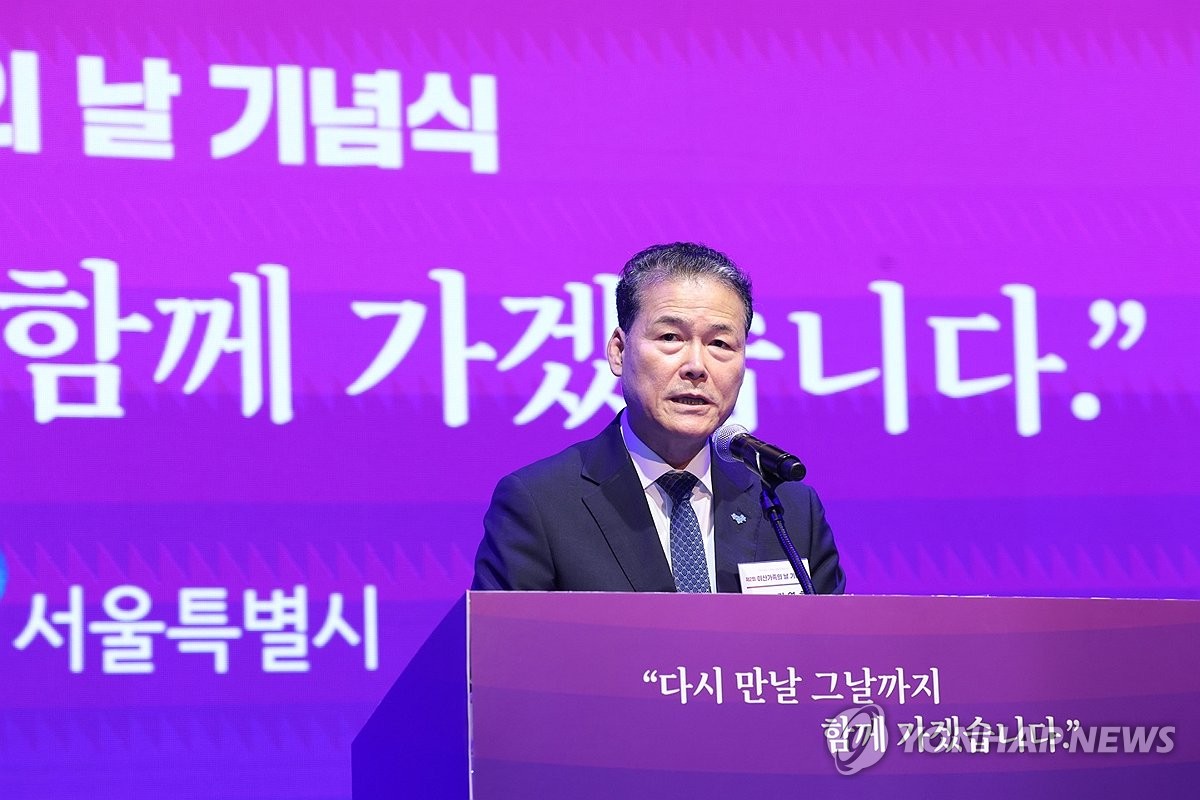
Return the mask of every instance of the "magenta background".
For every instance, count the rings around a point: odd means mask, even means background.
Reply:
[[[1062,792],[1104,798],[1136,794],[1186,798],[1200,769],[1200,748],[1196,740],[1199,682],[1192,665],[1200,654],[1200,605],[1194,602],[1007,598],[823,597],[808,603],[788,597],[745,598],[644,595],[469,594],[474,797],[481,800],[538,795],[580,797],[723,797],[736,792],[771,795],[819,792],[855,797],[1050,797]],[[1174,746],[1170,753],[1126,754],[1049,753],[929,754],[902,752],[897,722],[913,722],[918,713],[928,723],[957,714],[964,728],[975,719],[1012,726],[1017,715],[1044,725],[1049,714],[1063,730],[1071,718],[1084,725],[1175,726]],[[923,674],[938,667],[940,704],[925,696],[876,698],[887,718],[888,748],[880,762],[850,777],[837,774],[823,737],[821,723],[855,706],[842,674]],[[723,704],[705,693],[684,704],[642,680],[646,670],[675,674],[681,665],[694,683],[700,672],[723,668]],[[745,704],[734,675],[757,667],[783,674],[795,667],[799,705],[779,705],[768,686],[762,705]],[[843,700],[810,700],[829,691],[828,672],[838,673]]]
[[[728,252],[751,272],[769,338],[786,352],[783,362],[758,362],[760,434],[801,454],[828,509],[853,593],[1200,597],[1199,515],[1200,111],[1200,13],[1188,2],[962,4],[941,2],[573,4],[210,3],[197,10],[136,3],[19,4],[0,21],[0,59],[16,48],[41,55],[43,153],[0,152],[0,268],[61,269],[84,290],[83,257],[119,262],[123,309],[152,317],[156,330],[122,340],[124,419],[34,423],[26,362],[0,348],[0,548],[10,576],[0,603],[0,784],[10,796],[162,796],[343,797],[349,793],[348,743],[436,622],[468,585],[484,507],[499,476],[599,429],[608,412],[569,432],[560,408],[521,429],[511,421],[540,383],[542,360],[570,362],[569,343],[553,341],[511,373],[479,361],[470,367],[470,424],[452,431],[442,424],[435,267],[466,273],[470,336],[508,352],[528,321],[502,311],[500,296],[565,296],[561,285],[617,270],[632,252],[656,240],[701,240]],[[84,676],[68,674],[65,654],[43,645],[12,650],[35,591],[63,606],[68,585],[83,584],[93,615],[104,590],[128,581],[149,589],[165,615],[179,586],[284,587],[303,581],[317,598],[375,583],[381,595],[381,670],[365,673],[358,651],[319,651],[310,676],[261,676],[246,651],[224,681],[164,652],[153,678],[102,676],[95,648]],[[400,171],[277,165],[272,125],[247,152],[215,162],[207,141],[237,117],[239,93],[208,89],[207,67],[214,63],[401,70],[407,99],[425,71],[497,76],[500,173],[473,175],[464,156],[407,152]],[[195,396],[180,391],[191,358],[161,387],[150,379],[167,331],[154,298],[234,296],[228,276],[270,262],[291,269],[295,421],[282,426],[240,416],[235,362],[225,360]],[[1012,390],[953,401],[935,391],[929,315],[994,313],[1003,331],[963,339],[967,376],[1008,372],[1010,307],[999,286],[1027,282],[1038,291],[1041,348],[1064,356],[1067,373],[1042,377],[1043,432],[1029,439],[1016,435]],[[173,104],[176,159],[158,162],[83,157],[73,69],[79,54],[105,55],[114,79],[129,79],[143,57],[169,57],[184,86]],[[828,374],[879,366],[878,302],[869,281],[897,280],[907,292],[910,431],[885,434],[879,383],[826,398],[800,392],[793,310],[824,315]],[[344,393],[381,346],[387,323],[354,317],[350,301],[410,299],[429,305],[424,334],[390,379],[359,398]],[[1093,299],[1140,299],[1150,314],[1146,333],[1130,351],[1087,348]],[[1068,400],[1080,390],[1099,394],[1104,410],[1091,424],[1071,417]],[[570,388],[583,392],[590,371],[579,366]]]

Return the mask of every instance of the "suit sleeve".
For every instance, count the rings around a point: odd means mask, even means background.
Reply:
[[[809,552],[809,562],[814,589],[819,594],[843,594],[845,590],[845,575],[840,565],[838,553],[831,529],[826,519],[823,506],[817,494],[809,488],[809,529],[810,533]]]
[[[472,590],[515,590],[546,591],[555,589],[555,573],[550,545],[541,513],[532,493],[517,475],[508,475],[498,483],[484,518],[484,535],[476,557]]]

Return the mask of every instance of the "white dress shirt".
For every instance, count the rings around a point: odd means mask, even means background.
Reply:
[[[665,473],[676,471],[638,438],[629,426],[627,413],[621,415],[621,432],[642,486],[667,562],[671,564],[670,523],[672,500],[656,481]],[[684,469],[699,478],[692,492],[691,504],[696,514],[702,536],[709,581],[710,591],[716,593],[715,558],[715,538],[713,518],[713,498],[711,476],[711,458],[709,446],[704,446]]]

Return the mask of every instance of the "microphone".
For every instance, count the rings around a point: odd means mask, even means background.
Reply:
[[[806,474],[806,468],[798,458],[775,446],[762,441],[751,435],[745,427],[735,424],[727,424],[716,431],[712,439],[717,455],[723,460],[730,462],[741,462],[767,481],[777,483],[802,480]]]

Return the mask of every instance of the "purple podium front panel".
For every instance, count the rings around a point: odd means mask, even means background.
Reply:
[[[799,797],[818,791],[841,797],[1194,797],[1200,771],[1200,604],[1192,601],[955,597],[817,597],[470,593],[468,602],[473,797],[482,800],[513,798],[634,798]]]
[[[802,457],[829,514],[851,590],[861,594],[968,594],[1200,599],[1200,102],[1200,4],[1190,0],[941,0],[588,2],[213,0],[203,3],[8,0],[0,13],[0,788],[2,800],[346,800],[352,792],[351,743],[395,683],[425,702],[443,650],[427,641],[469,585],[490,494],[501,476],[601,431],[625,401],[603,357],[613,327],[615,274],[633,253],[654,242],[701,241],[725,251],[754,277],[756,314],[735,421]],[[431,800],[430,782],[414,768],[383,789]],[[462,775],[455,753],[439,769]]]

